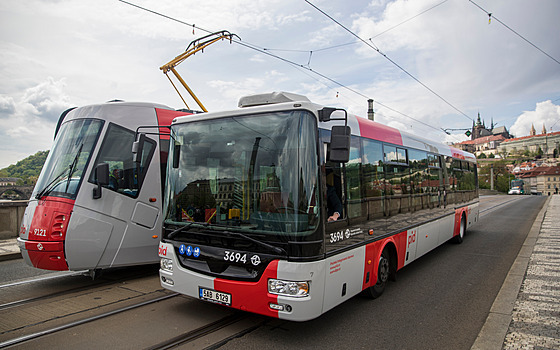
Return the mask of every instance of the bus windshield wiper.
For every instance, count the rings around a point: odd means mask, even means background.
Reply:
[[[278,254],[283,254],[281,255],[287,256],[288,255],[286,251],[282,248],[275,246],[253,238],[244,234],[237,232],[227,231],[223,231],[229,236],[235,236],[243,238],[257,244],[261,246],[269,249],[273,251]]]
[[[189,222],[183,226],[177,229],[176,229],[167,235],[168,240],[169,239],[173,239],[174,236],[179,233],[189,228],[196,223],[205,226],[209,225],[207,223],[203,223],[191,221],[192,222]]]

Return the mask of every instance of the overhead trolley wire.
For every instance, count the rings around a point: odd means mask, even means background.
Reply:
[[[307,70],[338,86],[354,93],[366,99],[372,99],[372,98],[358,91],[335,80],[307,66],[292,61],[283,57],[274,54],[262,47],[233,38],[232,42],[277,59],[294,66],[297,68]],[[196,25],[185,22],[169,16],[124,0],[118,0],[118,1],[137,8],[165,18],[193,28],[209,33],[214,33],[211,31],[200,27]],[[399,111],[388,106],[376,100],[375,103],[402,116],[410,119],[418,123],[426,126],[439,132],[443,132],[441,129],[433,126]]]
[[[475,121],[473,119],[452,104],[421,81],[398,64],[387,56],[387,55],[380,51],[380,49],[375,45],[371,39],[369,40],[371,44],[366,41],[346,27],[324,11],[312,3],[308,0],[303,0],[327,17],[344,29],[352,35],[381,55],[398,68],[425,88],[456,111],[471,121]]]
[[[494,20],[501,24],[509,30],[518,36],[532,46],[551,59],[560,65],[560,61],[550,55],[530,41],[514,30],[506,24],[500,20],[491,13],[487,11],[472,0],[468,0],[470,2],[488,15],[489,21]]]

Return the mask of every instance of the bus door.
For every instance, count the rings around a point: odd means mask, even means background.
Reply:
[[[92,167],[89,179],[78,197],[72,218],[77,233],[67,238],[66,247],[68,265],[71,269],[88,268],[102,268],[139,263],[157,262],[157,244],[159,240],[152,237],[159,234],[157,229],[161,220],[161,194],[159,158],[155,152],[157,148],[154,140],[148,139],[143,150],[140,164],[133,163],[131,150],[135,137],[135,132],[110,122]],[[98,184],[98,178],[108,178],[107,183]],[[103,176],[97,172],[109,172]]]
[[[328,252],[362,242],[365,237],[365,229],[353,225],[364,220],[367,215],[367,204],[363,199],[361,181],[360,179],[362,158],[360,151],[360,138],[353,136],[351,139],[350,158],[348,163],[335,163],[328,161],[325,162],[325,169],[323,182],[326,193],[325,198],[326,251]],[[328,155],[328,143],[323,142],[323,146],[324,154]],[[328,136],[322,140],[329,140]]]

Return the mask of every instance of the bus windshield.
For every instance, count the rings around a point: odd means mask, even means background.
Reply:
[[[189,122],[172,126],[172,133],[178,146],[170,148],[170,159],[176,158],[175,152],[180,151],[178,168],[173,168],[169,160],[165,202],[165,224],[179,230],[182,226],[185,232],[197,227],[208,229],[264,235],[270,239],[302,241],[316,230],[319,220],[317,185],[317,155],[315,118],[307,111],[287,111],[264,114],[226,117],[218,119]]]
[[[83,173],[89,161],[93,149],[96,143],[103,124],[101,120],[83,119],[73,120],[63,124],[52,147],[36,185],[34,195],[38,199],[48,196],[55,196],[75,199],[83,176]]]

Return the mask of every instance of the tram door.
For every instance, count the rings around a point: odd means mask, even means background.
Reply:
[[[123,265],[158,262],[157,243],[159,239],[158,229],[161,225],[161,207],[162,203],[159,158],[159,152],[156,141],[148,139],[144,148],[140,164],[133,163],[131,149],[136,136],[134,131],[109,122],[98,153],[94,154],[89,177],[83,184],[72,215],[70,224],[74,227],[75,234],[67,238],[66,246],[67,260],[70,269],[90,268],[104,268]],[[98,178],[108,178],[108,183],[98,185]],[[99,171],[105,172],[105,176],[100,176]]]

